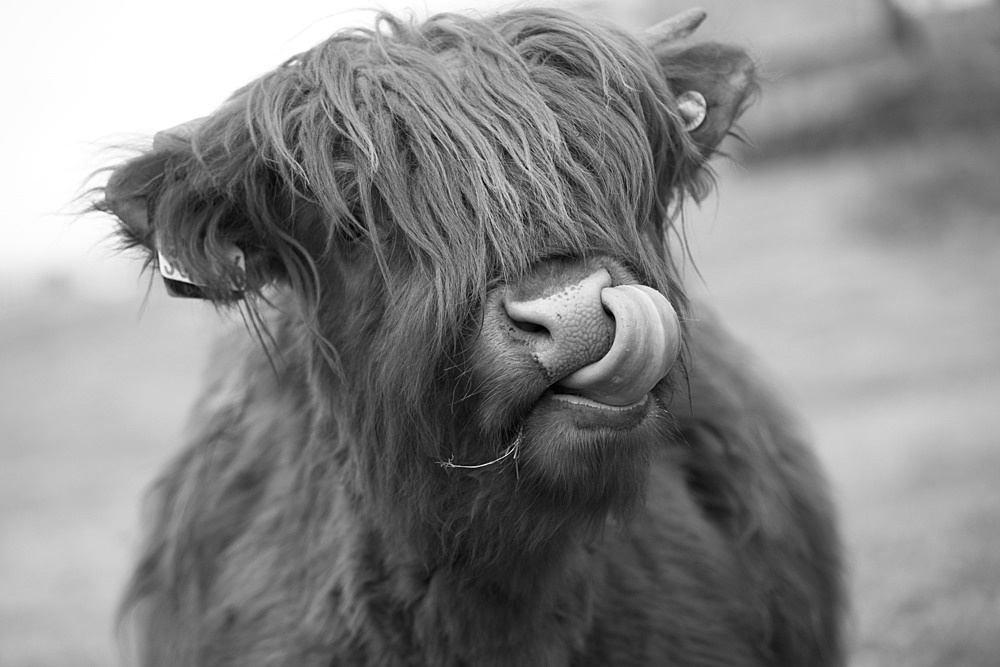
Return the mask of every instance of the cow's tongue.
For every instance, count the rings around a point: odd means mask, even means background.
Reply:
[[[603,358],[576,371],[558,382],[555,389],[564,388],[596,402],[614,406],[626,406],[639,402],[666,374],[678,356],[680,347],[680,329],[676,312],[664,295],[652,288],[641,285],[621,285],[605,288],[601,292],[602,303],[615,319],[614,341],[609,351]]]

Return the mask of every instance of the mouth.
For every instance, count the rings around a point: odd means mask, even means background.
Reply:
[[[617,406],[555,388],[547,390],[536,403],[525,421],[520,451],[520,473],[523,479],[530,480],[539,493],[548,493],[575,508],[586,507],[599,512],[615,507],[624,508],[640,493],[649,468],[651,450],[662,440],[668,420],[657,396],[650,391],[630,404]]]
[[[536,410],[552,411],[561,421],[566,419],[572,427],[581,430],[597,430],[602,429],[620,431],[635,429],[649,414],[654,400],[650,393],[646,393],[639,400],[627,405],[612,405],[579,395],[550,391],[544,394],[536,406]]]

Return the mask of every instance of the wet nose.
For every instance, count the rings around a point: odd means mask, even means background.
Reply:
[[[625,406],[638,402],[666,375],[680,351],[680,326],[674,309],[663,294],[646,285],[618,284],[606,268],[556,262],[540,265],[520,283],[506,288],[500,299],[492,302],[497,307],[491,314],[502,322],[505,335],[495,353],[502,356],[512,348],[527,351],[544,372],[550,386],[560,393],[573,393],[607,405]]]
[[[528,346],[550,380],[554,382],[567,375],[602,358],[610,349],[614,340],[615,322],[613,317],[605,308],[601,298],[602,291],[612,285],[612,277],[604,268],[547,289],[541,294],[526,298],[515,293],[508,294],[502,305],[511,324],[510,334],[512,339]]]

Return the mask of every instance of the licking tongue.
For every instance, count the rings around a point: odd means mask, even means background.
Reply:
[[[678,356],[680,347],[680,328],[676,313],[665,296],[653,288],[642,285],[621,285],[602,289],[600,293],[602,304],[615,318],[615,331],[612,346],[605,356],[561,379],[556,386],[570,390],[596,402],[614,406],[626,406],[639,402],[666,374]]]

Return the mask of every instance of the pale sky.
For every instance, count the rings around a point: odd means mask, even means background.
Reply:
[[[371,25],[371,12],[353,9],[379,7],[400,13],[412,8],[419,16],[442,10],[510,6],[511,2],[464,0],[310,0],[221,2],[177,0],[167,3],[114,0],[61,1],[7,2],[0,5],[0,77],[6,90],[0,108],[0,191],[4,208],[0,220],[0,294],[27,294],[40,277],[55,272],[90,290],[119,282],[124,267],[137,274],[137,266],[114,257],[103,242],[112,227],[105,217],[74,217],[75,201],[88,174],[114,160],[113,145],[146,140],[155,132],[211,111],[234,90],[346,25]],[[136,280],[131,279],[120,289],[133,293]]]

